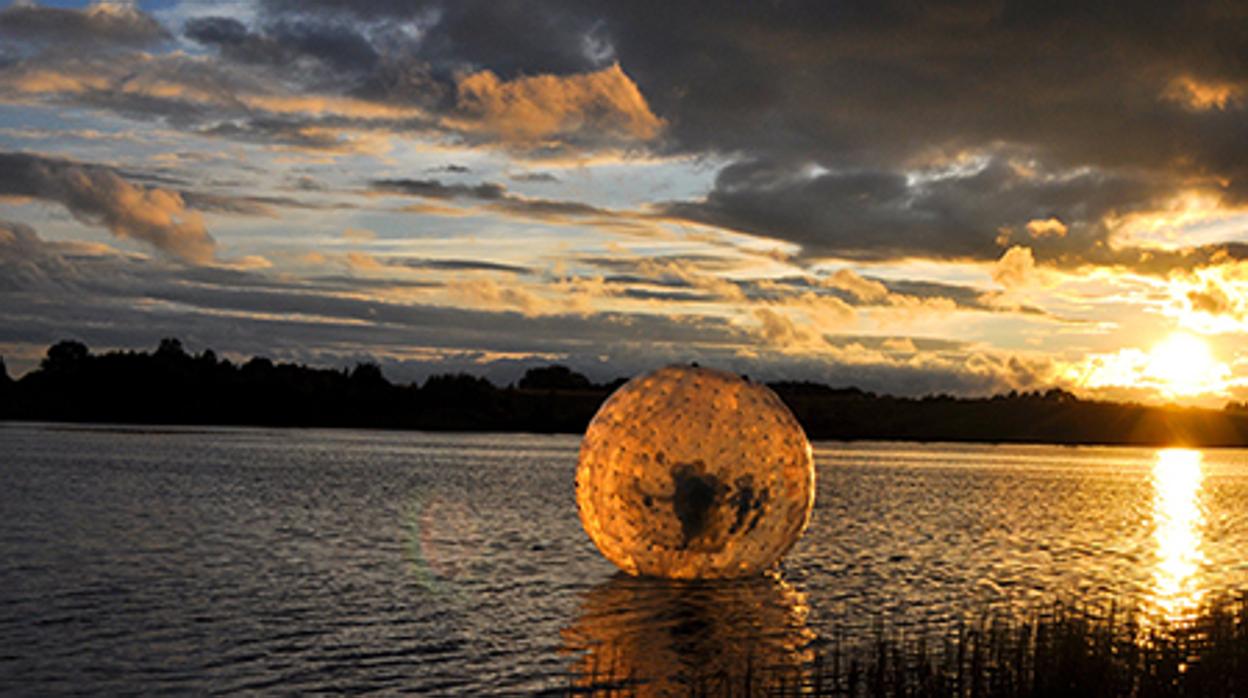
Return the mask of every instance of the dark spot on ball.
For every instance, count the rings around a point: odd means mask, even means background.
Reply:
[[[672,467],[671,474],[674,484],[673,507],[675,515],[681,523],[682,533],[682,541],[681,548],[687,548],[690,542],[705,532],[709,521],[711,512],[726,489],[715,475],[699,472],[693,465],[682,464]]]
[[[754,509],[754,513],[746,529],[746,533],[751,532],[756,527],[765,511],[765,506],[769,498],[769,488],[762,488],[759,493]]]
[[[747,532],[752,531],[760,519],[769,496],[769,488],[763,488],[755,493],[753,477],[749,475],[743,475],[735,480],[736,493],[728,499],[728,503],[735,508],[735,520],[729,530],[729,534],[736,534],[744,525]],[[745,526],[748,518],[748,526]]]

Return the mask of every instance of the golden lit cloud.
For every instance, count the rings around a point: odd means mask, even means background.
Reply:
[[[646,141],[656,138],[665,123],[653,113],[639,89],[617,63],[600,71],[568,76],[541,75],[523,77],[504,82],[493,72],[486,70],[462,76],[457,83],[457,107],[468,119],[463,125],[468,130],[486,131],[511,142],[523,144],[534,144],[545,139],[592,130],[626,140]]]
[[[888,299],[891,294],[886,286],[881,282],[867,279],[849,269],[841,269],[823,280],[823,286],[845,290],[860,301],[868,303],[879,303]]]
[[[446,285],[446,291],[458,302],[481,310],[504,311],[515,311],[527,316],[535,316],[564,314],[585,315],[594,312],[593,300],[603,293],[602,280],[588,280],[580,281],[562,280],[544,288],[533,287],[514,282],[502,282],[486,277],[463,280],[451,280]]]
[[[1033,219],[1026,224],[1025,228],[1032,238],[1056,237],[1060,238],[1065,237],[1068,231],[1067,227],[1062,221],[1055,217],[1051,217],[1044,219]]]
[[[993,280],[1008,290],[1023,288],[1037,283],[1038,279],[1035,260],[1032,251],[1029,247],[1016,245],[1009,248],[995,264],[992,269],[991,274]]]
[[[261,255],[245,255],[234,259],[222,260],[218,266],[228,268],[248,270],[255,270],[268,269],[273,267],[273,263],[267,258]]]
[[[73,75],[54,70],[34,69],[7,76],[0,84],[9,91],[28,94],[80,93],[92,90],[102,90],[108,88],[110,81],[106,78],[94,75]]]
[[[1171,80],[1162,93],[1163,99],[1197,111],[1205,111],[1214,109],[1223,110],[1243,97],[1244,85],[1222,81],[1203,81],[1189,75],[1182,75]]]
[[[370,254],[352,251],[346,254],[345,259],[348,266],[352,269],[358,271],[378,271],[386,268],[378,259]]]
[[[1189,272],[1173,274],[1168,280],[1169,302],[1164,310],[1165,314],[1178,320],[1183,327],[1205,334],[1248,332],[1248,263],[1227,261],[1221,264],[1199,267]]]
[[[1119,249],[1137,247],[1170,250],[1181,250],[1196,245],[1222,242],[1233,237],[1242,223],[1243,209],[1226,203],[1216,190],[1193,188],[1174,195],[1156,207],[1126,214],[1107,216],[1104,223],[1112,233],[1109,243]]]
[[[708,293],[723,301],[745,301],[744,291],[739,285],[718,275],[707,273],[691,263],[678,260],[653,260],[643,259],[638,261],[637,268],[639,273],[650,278],[670,278],[682,281],[691,287]]]
[[[116,236],[147,244],[173,257],[197,264],[211,263],[216,253],[216,242],[207,231],[202,214],[188,206],[180,192],[159,187],[146,187],[132,183],[109,168],[82,165],[74,162],[24,153],[0,153],[0,192],[58,203],[79,220],[104,227]]]
[[[345,240],[361,242],[366,242],[374,240],[377,236],[375,232],[369,229],[355,228],[347,228],[343,231],[342,236]]]
[[[787,349],[803,348],[810,344],[815,338],[813,334],[797,325],[787,314],[765,307],[754,308],[753,315],[758,323],[755,332],[760,338],[768,344],[783,351]]]

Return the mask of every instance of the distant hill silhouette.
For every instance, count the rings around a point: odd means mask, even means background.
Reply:
[[[190,355],[178,339],[164,339],[154,352],[115,351],[95,355],[81,342],[66,340],[52,345],[38,368],[14,382],[0,358],[0,419],[171,424],[217,424],[479,431],[582,432],[601,403],[624,379],[600,386],[562,365],[531,368],[514,386],[498,387],[483,378],[462,373],[430,376],[422,385],[389,383],[376,363],[360,363],[349,370],[320,369],[256,357],[240,365],[217,357],[212,350]],[[903,398],[806,382],[782,382],[769,384],[791,408],[812,439],[949,441],[1218,446],[1248,446],[1248,404],[1230,403],[1225,410],[1149,406],[1082,400],[1060,389],[977,398],[938,396]]]

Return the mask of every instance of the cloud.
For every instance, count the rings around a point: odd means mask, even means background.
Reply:
[[[994,265],[991,273],[993,280],[1008,290],[1013,290],[1025,287],[1035,283],[1037,275],[1035,260],[1031,248],[1016,245],[1009,248]]]
[[[964,12],[888,2],[852,7],[771,6],[765,11],[720,6],[712,15],[693,7],[665,8],[663,13],[637,12],[624,3],[552,2],[524,9],[505,3],[462,2],[370,3],[367,9],[329,0],[302,3],[283,0],[266,4],[267,18],[345,22],[360,27],[407,24],[420,28],[420,40],[401,45],[433,75],[477,76],[483,95],[514,97],[516,114],[483,98],[480,114],[505,114],[511,133],[493,130],[497,137],[538,139],[563,127],[548,109],[532,107],[526,95],[539,76],[551,82],[607,73],[616,67],[645,100],[640,115],[663,115],[662,137],[633,143],[666,154],[709,156],[733,161],[704,201],[682,202],[670,210],[679,217],[799,244],[809,255],[867,259],[914,257],[994,259],[1001,228],[1024,231],[1029,221],[1057,219],[1068,229],[1064,237],[1052,226],[1033,251],[1038,259],[1083,252],[1108,239],[1107,215],[1155,208],[1161,199],[1192,186],[1218,188],[1229,205],[1248,200],[1248,145],[1241,136],[1248,67],[1234,58],[1248,50],[1243,11],[1221,2],[1155,3],[1147,8],[972,3]],[[994,160],[979,174],[965,170],[978,159]],[[1201,36],[1201,42],[1174,42],[1173,36]],[[445,99],[457,102],[458,86]]]
[[[409,380],[452,369],[486,373],[506,384],[528,367],[557,358],[601,381],[634,374],[668,363],[697,361],[767,380],[799,378],[904,395],[933,393],[982,394],[1044,386],[1051,366],[1042,360],[987,351],[951,342],[883,337],[825,337],[819,353],[788,352],[783,338],[804,339],[815,331],[790,315],[795,309],[760,305],[752,326],[711,315],[646,312],[584,312],[576,293],[593,294],[593,280],[538,292],[500,283],[459,288],[475,298],[476,307],[388,301],[376,292],[395,284],[394,280],[349,277],[295,278],[262,270],[216,266],[186,267],[119,253],[102,246],[41,240],[29,226],[0,223],[0,347],[37,359],[47,345],[71,335],[96,348],[152,348],[162,337],[179,336],[192,348],[211,347],[234,359],[256,354],[323,365],[346,365],[367,357],[381,360],[394,380]],[[776,344],[761,341],[760,334],[769,332]]]
[[[453,281],[448,284],[448,290],[469,306],[489,310],[516,310],[527,316],[533,316],[561,312],[556,307],[537,294],[525,288],[513,285],[501,284],[491,279],[476,279],[461,281]]]
[[[704,347],[708,351],[729,351],[750,338],[720,318],[692,316],[677,319],[658,314],[585,313],[583,303],[584,286],[574,284],[563,299],[558,293],[542,294],[511,284],[463,286],[452,291],[473,297],[480,308],[387,300],[380,292],[403,283],[392,279],[333,277],[298,279],[244,266],[184,267],[81,243],[56,243],[42,240],[28,226],[0,222],[0,344],[49,344],[70,335],[103,347],[153,346],[162,336],[179,336],[190,342],[228,352],[254,353],[291,358],[365,352],[378,356],[400,356],[420,348],[529,354],[587,351],[587,357],[609,349],[637,345],[636,355],[659,356],[668,347]],[[446,285],[422,286],[443,292]]]
[[[291,94],[343,98],[428,111],[432,120],[369,124],[374,130],[432,133],[432,129],[507,142],[555,139],[580,149],[628,144],[676,153],[725,156],[746,161],[808,161],[831,170],[905,175],[934,155],[1009,145],[1056,171],[1088,170],[1110,177],[1133,171],[1175,185],[1193,176],[1229,181],[1238,198],[1248,193],[1248,163],[1239,133],[1240,87],[1248,83],[1248,69],[1234,58],[1246,48],[1238,11],[1220,3],[1161,3],[1144,10],[1117,8],[1019,7],[984,3],[962,14],[891,2],[853,8],[776,6],[765,12],[722,6],[711,17],[696,8],[665,8],[664,12],[637,12],[626,3],[555,1],[531,7],[495,2],[380,2],[357,8],[341,2],[269,0],[246,22],[227,16],[192,18],[185,32],[218,52],[198,62],[224,76],[250,75],[259,85],[289,85]],[[259,121],[214,133],[261,138],[280,131]],[[128,100],[131,113],[169,109],[171,105]],[[1179,35],[1203,37],[1199,44],[1170,41]],[[249,115],[210,113],[206,122]],[[287,130],[311,124],[301,118]]]
[[[1245,93],[1245,85],[1228,82],[1209,82],[1198,80],[1189,75],[1184,75],[1172,79],[1162,94],[1162,99],[1174,102],[1195,111],[1226,110],[1242,99]]]
[[[1018,171],[1004,155],[984,157],[975,167],[918,179],[898,173],[875,171],[820,171],[805,163],[753,161],[735,163],[719,171],[713,189],[701,200],[669,202],[661,207],[664,215],[799,244],[806,256],[864,260],[880,260],[916,257],[989,260],[999,254],[998,239],[1002,226],[1023,226],[1034,220],[1047,220],[1056,210],[1077,223],[1067,226],[1068,236],[1047,235],[1046,247],[1054,254],[1085,250],[1108,238],[1111,231],[1102,224],[1102,217],[1149,204],[1157,191],[1150,181],[1086,172],[1050,173],[1040,177]]]
[[[0,66],[0,87],[10,93],[110,110],[133,118],[174,119],[178,127],[214,136],[279,143],[288,147],[355,152],[392,135],[468,138],[472,143],[502,143],[511,148],[552,154],[632,147],[657,138],[665,123],[652,112],[637,86],[618,64],[593,65],[573,74],[527,70],[513,77],[490,70],[471,70],[468,62],[431,63],[439,42],[436,37],[418,40],[399,26],[355,23],[300,10],[293,13],[263,13],[254,25],[229,16],[192,16],[183,27],[186,37],[211,50],[209,54],[117,52],[83,44],[77,52],[66,52],[54,41],[31,46],[28,59]],[[146,20],[166,38],[163,28],[134,8],[100,5],[84,12],[17,6],[1,13],[13,33],[51,35],[61,13],[70,19],[62,34],[90,21],[100,25],[92,31],[111,35],[120,48],[142,44],[138,30],[125,34],[104,19]],[[41,29],[33,34],[26,29],[36,15]]]
[[[399,266],[411,269],[442,271],[472,271],[495,272],[514,274],[530,274],[534,271],[526,266],[481,260],[408,258],[404,257],[391,259],[386,262],[393,266]]]
[[[486,182],[474,185],[462,184],[447,184],[435,179],[379,179],[371,181],[370,186],[377,191],[444,200],[460,198],[489,201],[498,201],[507,197],[506,188],[499,184]]]
[[[193,263],[212,262],[216,252],[216,243],[206,230],[200,213],[187,207],[181,193],[156,187],[147,188],[134,185],[106,168],[22,153],[0,153],[0,195],[23,196],[59,203],[78,219],[88,223],[102,225],[115,235],[145,243],[168,255]]]
[[[0,34],[19,42],[45,43],[56,46],[81,46],[85,44],[112,44],[122,46],[139,47],[151,45],[169,39],[170,35],[160,23],[131,4],[105,1],[93,4],[83,9],[66,9],[16,2],[0,12]]]
[[[374,240],[377,236],[374,231],[366,229],[347,227],[342,234],[343,239],[350,241],[365,242]]]
[[[753,314],[759,323],[757,331],[760,337],[769,344],[780,348],[808,345],[814,338],[810,332],[800,327],[790,318],[786,315],[770,308],[762,307],[754,309]]]
[[[1032,238],[1055,237],[1065,237],[1068,231],[1067,226],[1059,219],[1055,217],[1050,217],[1043,219],[1034,219],[1027,222],[1025,229]]]
[[[1248,262],[1222,257],[1215,262],[1187,270],[1176,270],[1165,279],[1170,298],[1163,311],[1168,316],[1176,319],[1182,327],[1204,334],[1240,333],[1248,331]]]
[[[1169,337],[1146,352],[1133,346],[1110,353],[1095,353],[1084,356],[1081,360],[1067,364],[1062,371],[1062,379],[1085,391],[1119,400],[1159,394],[1170,398],[1201,395],[1226,397],[1235,383],[1231,367],[1215,358],[1203,341],[1184,334],[1176,334]]]
[[[510,180],[533,183],[556,183],[562,181],[559,177],[550,172],[536,171],[529,171],[510,175]]]
[[[226,58],[241,62],[279,66],[293,64],[299,61],[310,61],[332,70],[363,72],[374,69],[381,59],[371,42],[352,27],[347,24],[297,20],[275,22],[268,25],[263,34],[251,31],[246,25],[233,17],[205,16],[189,19],[184,28],[185,35],[196,42],[217,48]]]
[[[890,292],[886,285],[879,281],[867,279],[849,269],[842,269],[822,280],[825,286],[840,289],[848,292],[859,301],[869,303],[878,303],[889,298]]]
[[[482,260],[460,259],[436,259],[401,256],[380,257],[375,255],[358,252],[348,252],[344,258],[348,266],[354,269],[365,271],[377,271],[384,268],[435,271],[466,272],[488,272],[520,275],[533,273],[532,269],[518,265]]]
[[[444,2],[440,0],[419,0],[392,2],[385,0],[355,4],[333,0],[266,0],[261,7],[267,20],[298,20],[340,23],[349,26],[375,28],[385,41],[444,72],[470,65],[485,66],[504,77],[545,73],[561,75],[602,68],[612,60],[611,51],[593,50],[606,41],[604,27],[591,4],[555,3],[542,9],[507,3]],[[416,36],[403,36],[386,29],[406,24],[421,29]]]
[[[437,117],[417,104],[388,103],[320,90],[299,80],[260,70],[235,69],[223,61],[197,58],[181,53],[150,54],[131,52],[104,56],[88,49],[77,55],[53,50],[8,66],[0,65],[0,94],[10,101],[70,104],[111,112],[133,119],[158,120],[170,127],[195,134],[276,145],[291,149],[339,153],[385,154],[390,148],[390,137],[396,134],[419,135],[437,134]]]
[[[591,133],[593,139],[614,139],[624,142],[653,140],[663,130],[664,122],[652,113],[642,93],[617,63],[600,71],[570,76],[541,75],[521,77],[505,82],[489,69],[465,75],[457,80],[456,110],[466,118],[466,129],[485,131],[508,143],[530,147],[551,139],[573,140]]]
[[[575,201],[557,200],[519,196],[510,192],[502,185],[491,182],[482,182],[477,184],[445,183],[435,179],[400,179],[375,179],[368,184],[371,190],[378,193],[390,193],[437,200],[461,200],[482,202],[486,210],[513,217],[534,219],[555,223],[593,224],[602,227],[611,227],[637,232],[646,232],[649,228],[641,216],[625,211],[615,211]],[[458,216],[464,213],[459,209],[423,205],[408,207],[403,210],[432,215]]]
[[[749,314],[755,304],[792,310],[792,315],[813,323],[823,332],[844,327],[858,318],[857,309],[876,310],[874,320],[882,324],[904,323],[958,311],[1020,314],[1064,322],[1069,321],[1032,306],[1021,305],[1016,301],[1001,303],[996,294],[977,287],[918,280],[871,278],[846,267],[828,275],[806,272],[770,278],[732,278],[731,272],[749,273],[751,267],[741,259],[695,255],[635,256],[618,253],[610,257],[583,256],[576,259],[577,263],[612,272],[604,282],[622,288],[616,294],[642,300],[653,299],[673,303],[727,303]]]
[[[374,256],[366,253],[356,252],[352,251],[347,253],[345,257],[348,267],[354,270],[361,271],[377,271],[383,269],[385,265]]]

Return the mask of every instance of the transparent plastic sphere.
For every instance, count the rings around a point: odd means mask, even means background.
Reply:
[[[814,496],[814,465],[809,441],[791,412],[769,388],[726,372],[699,367],[671,366],[633,379],[614,393],[597,412],[583,438],[577,474],[577,501],[583,527],[604,556],[628,573],[681,579],[737,577],[759,573],[775,564],[798,539],[808,523]]]

